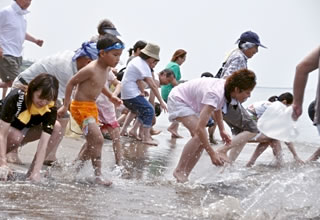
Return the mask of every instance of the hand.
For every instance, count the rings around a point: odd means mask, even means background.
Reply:
[[[110,100],[116,107],[120,106],[123,102],[121,99],[116,96],[112,95],[110,99]]]
[[[35,44],[36,44],[41,47],[42,47],[42,46],[44,42],[43,40],[37,39],[35,40]]]
[[[222,166],[224,163],[224,162],[216,152],[215,151],[211,157],[211,160],[214,165],[218,166]]]
[[[160,103],[161,108],[165,111],[163,112],[168,112],[167,106],[166,103],[165,104],[162,100]]]
[[[62,118],[66,115],[68,108],[63,105],[58,109],[57,114],[59,118]]]
[[[292,119],[296,121],[301,116],[302,112],[302,105],[294,104],[292,106],[293,111],[292,114]]]
[[[227,145],[231,144],[232,139],[231,138],[229,134],[224,130],[222,131],[220,131],[220,135],[222,139]]]

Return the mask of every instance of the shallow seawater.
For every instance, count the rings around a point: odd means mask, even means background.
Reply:
[[[295,163],[291,154],[283,143],[285,164],[279,169],[274,164],[274,158],[270,149],[266,150],[251,169],[244,167],[255,148],[256,144],[247,144],[237,160],[232,166],[216,167],[212,165],[206,152],[204,152],[199,162],[191,174],[189,183],[183,184],[177,183],[173,177],[172,173],[179,159],[183,146],[189,138],[187,130],[181,126],[180,130],[185,138],[172,140],[167,132],[165,126],[159,127],[163,132],[159,135],[154,137],[160,144],[156,147],[148,147],[130,138],[123,138],[122,142],[125,150],[127,173],[123,175],[120,168],[114,166],[114,157],[110,141],[106,140],[103,150],[103,172],[106,177],[112,179],[113,183],[112,187],[103,187],[92,184],[93,174],[92,168],[89,162],[78,174],[72,162],[76,155],[78,149],[63,142],[59,154],[60,165],[43,171],[44,177],[41,183],[36,184],[25,181],[23,172],[18,170],[17,181],[0,182],[0,219],[267,219],[320,219],[320,162],[300,166]],[[300,157],[305,161],[314,151],[318,146],[306,143],[296,143],[296,149]],[[70,145],[79,145],[79,150],[84,140],[72,141],[68,140]]]

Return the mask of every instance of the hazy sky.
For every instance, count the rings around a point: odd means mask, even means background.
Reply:
[[[199,77],[202,72],[207,71],[215,74],[220,67],[226,54],[237,46],[235,42],[243,31],[251,30],[258,33],[262,42],[268,49],[261,48],[258,53],[248,63],[249,69],[253,70],[258,76],[258,86],[279,87],[292,87],[295,66],[306,54],[320,43],[320,26],[319,0],[219,0],[200,0],[196,1],[184,0],[136,0],[118,0],[114,1],[98,0],[33,0],[29,9],[31,13],[27,16],[29,33],[45,41],[44,46],[40,48],[30,42],[25,43],[24,57],[35,60],[67,49],[75,50],[86,40],[97,33],[96,28],[99,21],[104,18],[112,20],[121,34],[126,47],[121,59],[125,62],[128,56],[127,50],[137,41],[141,39],[158,44],[161,48],[160,55],[161,59],[156,68],[156,72],[162,70],[170,60],[173,53],[176,49],[183,48],[188,52],[186,61],[181,67],[183,80]],[[315,87],[318,74],[313,73],[308,84],[308,88]],[[0,0],[1,8],[11,3],[11,0]]]

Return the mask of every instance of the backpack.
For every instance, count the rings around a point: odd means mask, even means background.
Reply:
[[[226,62],[223,62],[222,66],[218,71],[214,78],[222,78],[223,75],[222,75],[224,64],[225,66]]]

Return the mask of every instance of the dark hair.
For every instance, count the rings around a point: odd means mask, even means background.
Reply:
[[[285,100],[286,102],[286,104],[292,104],[293,102],[293,95],[289,92],[287,92],[282,94],[278,97],[278,101],[282,102],[283,101]]]
[[[108,19],[104,19],[100,21],[97,27],[97,32],[98,30],[99,35],[104,35],[105,33],[104,29],[109,28],[115,28],[114,24]]]
[[[228,77],[225,83],[225,96],[230,103],[231,99],[231,92],[233,92],[237,87],[242,93],[242,91],[255,88],[256,82],[256,76],[254,72],[250,70],[246,69],[240,69],[232,74],[232,75]]]
[[[139,57],[143,59],[143,60],[147,60],[147,59],[151,58],[151,57],[141,52],[139,55]]]
[[[107,33],[105,34],[100,38],[99,39],[97,43],[97,48],[99,51],[107,48],[117,43],[119,43],[123,44],[123,42],[115,36]]]
[[[148,44],[144,41],[140,40],[138,41],[134,44],[133,48],[131,48],[127,51],[129,52],[129,56],[131,56],[133,52],[135,52],[139,49],[141,50]]]
[[[243,41],[240,40],[238,44],[238,48],[240,49],[244,49],[242,47],[242,45],[247,42]]]
[[[214,77],[213,74],[212,74],[209,72],[205,72],[201,74],[201,77],[212,77],[213,78]]]
[[[175,78],[176,78],[173,71],[170,69],[167,68],[163,70],[158,74],[160,75],[164,75],[164,73],[167,78],[173,76]]]
[[[33,100],[33,96],[34,92],[41,90],[41,93],[39,98],[44,99],[50,101],[56,101],[58,94],[59,87],[59,83],[55,76],[46,73],[42,73],[33,79],[28,85],[28,87],[26,97],[26,103],[28,110],[30,110]]]
[[[155,107],[154,105],[155,111],[155,116],[157,117],[161,114],[162,110],[160,104],[157,102],[155,102]]]
[[[286,104],[290,104],[289,105],[293,103],[293,97],[292,93],[288,92],[282,94],[278,97],[279,96],[273,96],[269,97],[268,101],[273,102],[278,101],[283,102],[281,101],[286,101]]]
[[[182,57],[181,58],[185,57],[187,53],[186,51],[182,49],[177,49],[179,50],[176,50],[171,59],[172,62],[176,62],[178,58]]]
[[[116,77],[118,81],[122,81],[122,80],[126,67],[125,67],[121,69],[117,72]]]

